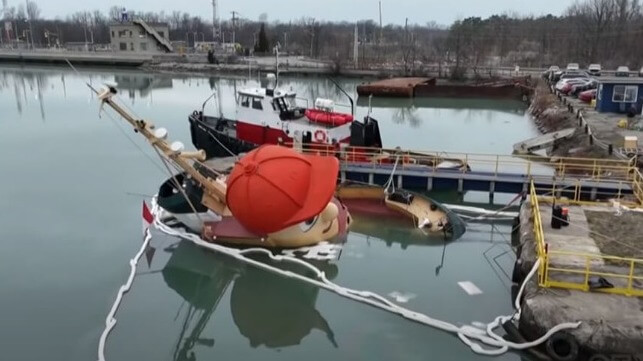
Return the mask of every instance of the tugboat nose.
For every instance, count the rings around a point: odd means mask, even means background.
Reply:
[[[338,213],[338,209],[336,205],[333,202],[329,203],[321,214],[321,219],[326,222],[329,222],[333,220],[337,217]]]

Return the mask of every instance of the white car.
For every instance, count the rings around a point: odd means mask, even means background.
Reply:
[[[615,74],[615,76],[620,77],[629,77],[629,73],[630,71],[628,67],[626,66],[619,66],[616,71]]]
[[[601,75],[601,71],[602,69],[600,64],[590,64],[588,68],[588,73],[591,75],[595,76],[599,76]]]
[[[580,68],[578,63],[568,63],[566,69],[569,70],[579,70]]]

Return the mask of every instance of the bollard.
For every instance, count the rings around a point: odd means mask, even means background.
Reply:
[[[589,128],[588,124],[585,124],[584,131],[586,134],[589,134]]]
[[[611,155],[613,154],[613,144],[609,143],[611,144],[608,144],[608,154]]]
[[[594,141],[594,139],[592,135],[590,133],[589,138],[589,144],[592,145],[593,145]]]

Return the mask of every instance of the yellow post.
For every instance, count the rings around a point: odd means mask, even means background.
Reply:
[[[587,255],[585,258],[586,262],[585,267],[585,276],[584,289],[587,290],[589,289],[589,277],[590,259]]]
[[[626,292],[626,295],[631,295],[633,290],[633,284],[634,268],[635,260],[631,259],[633,260],[630,260],[630,270],[628,280],[628,284]]]
[[[528,161],[527,164],[527,173],[526,171],[527,177],[529,177],[531,176],[531,161]]]
[[[596,160],[594,160],[593,165],[592,178],[595,178],[596,176],[595,174],[597,165]]]

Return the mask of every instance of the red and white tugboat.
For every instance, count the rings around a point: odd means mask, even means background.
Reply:
[[[377,121],[367,116],[363,122],[356,121],[351,113],[336,112],[334,101],[327,99],[317,99],[312,108],[302,107],[297,104],[296,92],[265,88],[240,89],[236,95],[236,120],[221,117],[206,116],[202,111],[195,111],[189,117],[193,144],[196,148],[205,150],[208,157],[220,157],[247,152],[263,144],[279,144],[299,142],[306,145],[333,146],[339,148],[340,144],[380,148],[382,145]]]
[[[389,152],[382,151],[382,143],[378,122],[368,115],[360,122],[353,117],[354,102],[344,91],[351,103],[351,113],[336,112],[334,101],[327,99],[316,99],[313,107],[302,107],[297,104],[297,97],[295,92],[266,87],[239,90],[236,95],[236,119],[229,119],[222,116],[208,116],[204,114],[205,102],[200,111],[194,111],[189,117],[192,142],[195,147],[206,152],[207,158],[224,157],[248,152],[263,144],[298,144],[304,149],[324,150],[329,155],[343,150],[343,161],[386,164],[395,162],[402,153],[404,163],[419,166],[468,170],[467,163],[459,159],[436,157],[427,154],[396,150]],[[269,80],[275,80],[273,75]]]

